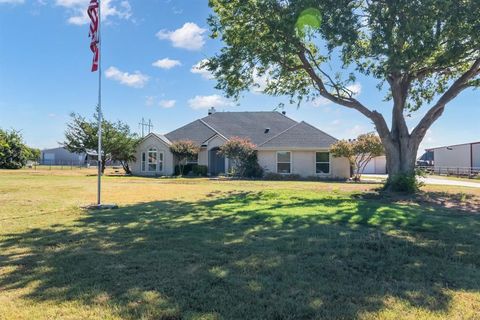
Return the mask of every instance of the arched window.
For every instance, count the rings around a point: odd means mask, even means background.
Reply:
[[[157,171],[158,162],[158,158],[157,149],[155,148],[150,148],[148,151],[148,171],[153,172]]]

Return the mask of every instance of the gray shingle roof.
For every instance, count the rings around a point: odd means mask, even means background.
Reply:
[[[207,140],[217,134],[217,133],[206,125],[200,120],[196,120],[165,135],[165,137],[171,141],[186,140],[190,140],[194,142],[199,145],[203,144]]]
[[[258,145],[290,127],[297,122],[278,112],[217,112],[201,119],[206,123],[227,138],[236,137],[248,137],[253,143]],[[265,133],[266,128],[269,128],[268,133]]]
[[[216,113],[190,123],[165,135],[170,141],[187,140],[191,140],[200,145],[215,135],[218,134],[228,139],[234,137],[244,137],[248,138],[260,148],[273,148],[277,147],[284,148],[326,148],[336,141],[336,139],[316,128],[304,122],[299,123],[278,112],[216,112]],[[265,131],[269,128],[268,132]]]
[[[338,140],[304,121],[300,122],[274,137],[259,145],[258,148],[328,148]]]

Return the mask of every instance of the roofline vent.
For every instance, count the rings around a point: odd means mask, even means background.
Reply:
[[[212,107],[208,109],[208,115],[212,115],[212,114],[216,113],[216,109],[213,107]]]

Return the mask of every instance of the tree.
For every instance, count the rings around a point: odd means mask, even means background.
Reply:
[[[102,154],[99,158],[101,162],[101,171],[104,172],[107,159],[108,160],[120,161],[127,175],[131,173],[128,163],[130,161],[135,161],[135,150],[140,140],[136,134],[131,132],[129,126],[121,121],[115,122],[110,122],[104,119],[102,120]],[[76,113],[71,113],[71,122],[67,124],[67,128],[65,132],[65,140],[62,145],[69,151],[76,153],[85,153],[89,151],[98,149],[98,110],[92,121]]]
[[[32,148],[25,145],[24,147],[25,147],[24,151],[26,156],[26,159],[29,161],[37,162],[40,160],[41,154],[41,153],[40,149],[36,148]]]
[[[173,142],[170,147],[170,150],[175,157],[178,161],[180,175],[183,175],[184,167],[188,159],[197,157],[200,151],[200,147],[192,141],[188,140],[178,140],[180,141]]]
[[[18,131],[14,130],[9,131],[0,129],[0,168],[5,169],[19,169],[26,165],[28,159],[30,155],[30,148],[24,144],[22,136]]]
[[[233,137],[223,145],[220,148],[220,154],[228,158],[233,164],[234,174],[241,177],[252,176],[258,176],[259,168],[256,151],[255,149],[256,147],[249,139],[237,137]]]
[[[347,157],[354,169],[354,180],[359,182],[367,164],[374,158],[384,154],[384,150],[383,145],[379,137],[375,133],[360,134],[355,140],[341,140],[332,145],[330,151],[334,157]]]
[[[262,92],[275,96],[289,96],[291,101],[300,103],[321,97],[347,108],[356,110],[373,122],[385,149],[389,176],[386,186],[394,191],[393,177],[397,175],[414,175],[415,160],[418,148],[427,131],[444,112],[446,105],[466,89],[480,86],[480,33],[478,29],[480,22],[480,2],[476,0],[453,1],[418,0],[378,1],[350,0],[209,0],[214,13],[208,20],[214,38],[220,38],[225,46],[203,66],[213,73],[217,80],[217,88],[223,90],[228,97],[238,98],[240,93],[258,85],[258,79],[264,77],[268,79]],[[392,106],[390,127],[383,115],[360,101],[356,96],[352,86],[359,74],[374,78]],[[405,117],[425,106],[429,107],[413,130],[409,130]],[[337,70],[333,71],[334,65],[338,65]]]

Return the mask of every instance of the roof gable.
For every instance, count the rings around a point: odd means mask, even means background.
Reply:
[[[164,135],[171,141],[190,140],[199,145],[203,144],[207,140],[217,134],[215,131],[200,120],[196,120],[171,132]]]

